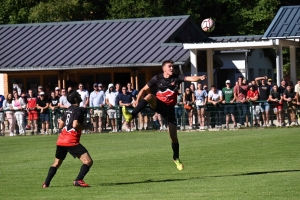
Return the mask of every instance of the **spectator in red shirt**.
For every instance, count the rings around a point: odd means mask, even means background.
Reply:
[[[246,98],[247,97],[248,85],[244,84],[243,81],[243,76],[240,76],[236,85],[234,88],[234,96],[236,100],[237,104],[237,107],[239,115],[239,122],[241,126],[245,126],[246,119],[246,115],[248,118],[248,102]]]
[[[256,102],[258,99],[258,95],[259,97],[258,91],[255,86],[251,84],[247,93],[247,100],[250,102],[252,102],[252,107],[250,107],[250,111],[252,114],[254,124],[252,125],[256,126],[259,126],[259,118],[260,108]]]

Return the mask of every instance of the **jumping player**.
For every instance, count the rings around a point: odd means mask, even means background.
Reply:
[[[65,158],[68,152],[75,158],[76,157],[80,159],[83,164],[77,177],[73,182],[73,186],[88,187],[90,186],[84,182],[83,179],[88,172],[93,163],[93,161],[88,152],[86,148],[82,145],[80,143],[81,130],[89,129],[91,128],[83,125],[84,120],[85,108],[79,107],[80,102],[82,101],[81,97],[79,93],[75,91],[68,94],[67,99],[71,105],[65,112],[62,119],[58,119],[59,124],[59,128],[62,129],[57,141],[55,160],[53,164],[49,169],[48,174],[45,181],[41,187],[45,188],[49,187],[51,179],[53,178],[57,170],[60,166]]]
[[[154,111],[162,115],[162,117],[167,118],[169,125],[169,134],[172,142],[173,158],[178,170],[183,170],[184,167],[179,158],[179,145],[177,135],[177,128],[175,114],[175,106],[177,102],[177,96],[180,83],[185,82],[195,82],[206,79],[206,76],[188,76],[176,74],[174,73],[173,62],[172,60],[167,60],[162,63],[162,67],[163,73],[157,75],[152,78],[141,90],[138,94],[136,101],[133,102],[134,109],[131,114],[123,107],[124,116],[127,122],[131,121],[148,103]],[[156,94],[154,95],[149,92],[156,91]],[[145,97],[143,96],[148,93]]]

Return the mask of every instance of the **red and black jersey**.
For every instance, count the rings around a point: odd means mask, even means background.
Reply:
[[[174,74],[168,78],[166,78],[162,75],[164,74],[162,73],[153,77],[147,84],[150,88],[155,90],[156,92],[156,97],[160,100],[168,105],[176,105],[177,101],[177,97],[178,91],[180,84],[184,81],[185,77],[185,75]]]
[[[57,141],[57,145],[60,146],[74,146],[79,144],[81,134],[81,130],[75,130],[73,127],[73,121],[77,119],[78,123],[82,124],[84,123],[84,119],[85,109],[81,107],[70,106],[64,113],[63,118],[62,116],[62,121],[64,121],[65,125],[60,134]]]

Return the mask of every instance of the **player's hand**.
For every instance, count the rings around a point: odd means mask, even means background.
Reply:
[[[62,122],[61,118],[58,118],[57,122],[58,120],[58,123],[60,123]]]
[[[136,107],[138,103],[137,101],[133,101],[132,104],[133,107]]]
[[[204,76],[200,76],[200,80],[205,80],[207,78],[206,75],[202,75]]]

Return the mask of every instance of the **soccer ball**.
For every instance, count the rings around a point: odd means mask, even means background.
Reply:
[[[206,18],[208,19],[204,19],[201,24],[201,27],[203,31],[207,32],[211,32],[213,31],[215,27],[215,22],[210,18]]]

